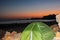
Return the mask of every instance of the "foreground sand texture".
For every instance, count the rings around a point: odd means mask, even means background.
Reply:
[[[53,40],[60,40],[60,32],[57,31],[56,34],[56,38],[55,36]]]
[[[3,40],[20,40],[21,33],[18,33],[14,31],[12,33],[8,32],[6,32],[5,36],[1,39]]]
[[[56,16],[56,20],[58,24],[59,28],[60,28],[60,14],[59,14],[57,15]],[[56,34],[56,38],[55,36],[54,40],[60,40],[60,32],[57,31]],[[60,29],[59,29],[59,30],[60,30]]]
[[[59,14],[57,15],[56,16],[56,20],[58,24],[58,25],[60,29],[60,14]]]

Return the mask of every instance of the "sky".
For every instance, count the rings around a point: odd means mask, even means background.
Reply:
[[[44,16],[55,14],[59,14],[60,12],[60,0],[14,0],[16,1],[12,0],[13,1],[9,0],[11,1],[5,0],[0,0],[0,11],[1,9],[0,14],[0,18],[12,18],[10,19],[15,18],[40,18]]]

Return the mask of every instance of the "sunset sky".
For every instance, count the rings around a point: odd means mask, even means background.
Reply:
[[[1,0],[0,3],[0,10],[1,8],[0,14],[0,18],[36,18],[40,17],[38,18],[51,14],[51,15],[54,14],[59,14],[60,12],[60,0],[36,0],[34,1],[35,0],[30,0],[26,1],[28,0],[24,0],[20,1],[22,0],[18,1],[19,0],[13,1],[8,1],[4,0],[6,1],[2,0],[4,1]]]

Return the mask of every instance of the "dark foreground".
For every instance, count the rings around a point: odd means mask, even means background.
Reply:
[[[12,32],[13,31],[19,32],[18,33],[23,31],[28,24],[31,24],[29,23],[15,23],[13,24],[0,24],[0,37],[1,39],[4,35],[6,31]],[[50,26],[51,25],[58,24],[55,22],[47,22],[46,24]]]

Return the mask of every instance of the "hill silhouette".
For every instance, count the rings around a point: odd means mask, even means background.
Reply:
[[[56,15],[53,14],[53,15],[44,16],[42,19],[56,19],[55,15],[56,17]]]
[[[42,19],[56,19],[55,16],[57,16],[53,14],[53,15],[44,16],[43,18],[31,18],[31,20]]]

